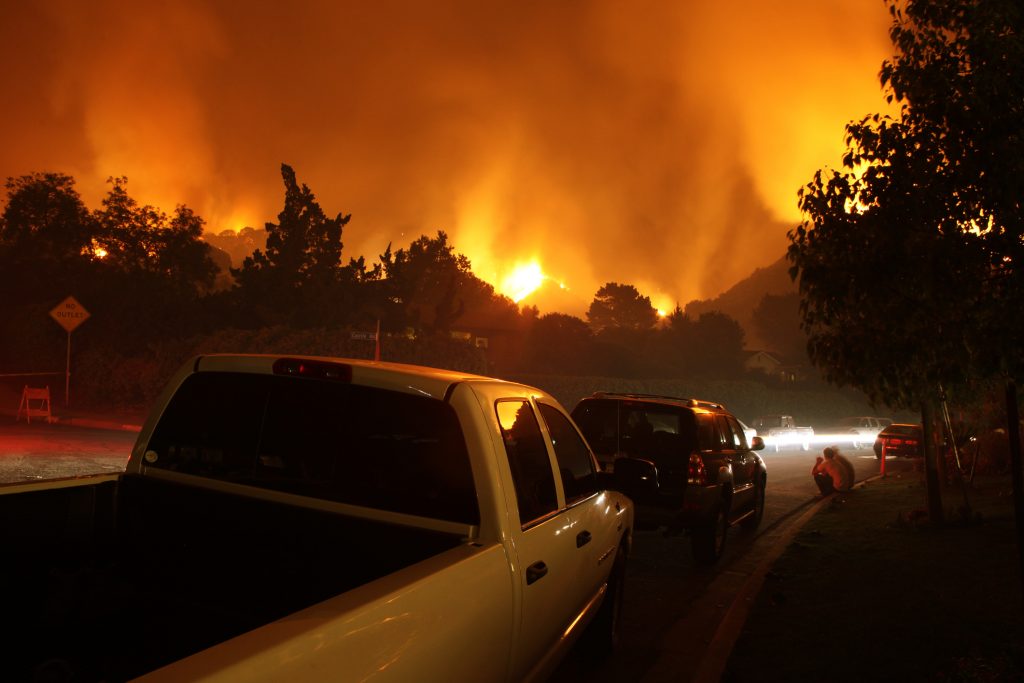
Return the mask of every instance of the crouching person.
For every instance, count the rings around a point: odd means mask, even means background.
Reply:
[[[822,495],[827,495],[836,491],[844,492],[850,489],[854,481],[854,470],[851,462],[840,453],[838,447],[826,447],[823,451],[823,456],[818,456],[811,473]]]

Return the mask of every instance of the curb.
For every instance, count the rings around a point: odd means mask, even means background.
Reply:
[[[54,418],[54,423],[77,427],[100,429],[115,431],[123,431],[140,432],[142,427],[138,424],[128,424],[88,418]]]

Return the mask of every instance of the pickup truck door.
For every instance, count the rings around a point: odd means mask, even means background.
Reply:
[[[564,500],[573,521],[572,533],[577,548],[574,563],[580,611],[587,607],[606,583],[623,533],[622,508],[618,501],[600,490],[597,480],[598,465],[586,442],[570,419],[556,407],[538,401],[538,409],[547,428],[558,468]]]
[[[518,681],[528,677],[546,661],[578,610],[579,599],[577,568],[579,553],[576,540],[577,526],[573,517],[558,501],[552,462],[537,417],[529,399],[506,399],[495,404],[514,490],[514,498],[509,505],[512,515],[511,543],[514,548],[514,585],[520,597],[520,618],[513,630],[515,637],[509,679]]]

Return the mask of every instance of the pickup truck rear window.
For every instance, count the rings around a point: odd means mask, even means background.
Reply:
[[[463,432],[452,407],[443,401],[381,389],[322,380],[254,374],[213,372],[190,375],[170,401],[148,444],[148,466],[345,503],[471,524],[479,524],[479,508]]]

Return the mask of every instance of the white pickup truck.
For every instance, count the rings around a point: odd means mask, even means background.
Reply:
[[[477,376],[394,364],[319,358],[219,355],[196,357],[174,377],[142,429],[123,476],[0,489],[0,507],[5,636],[4,676],[7,680],[144,681],[542,681],[581,634],[599,652],[613,646],[633,525],[630,499],[614,491],[570,418],[552,396],[531,387]]]
[[[767,446],[774,447],[776,452],[787,446],[798,446],[805,451],[809,449],[814,437],[814,431],[812,427],[797,426],[794,418],[789,415],[762,415],[755,419],[752,425]]]

